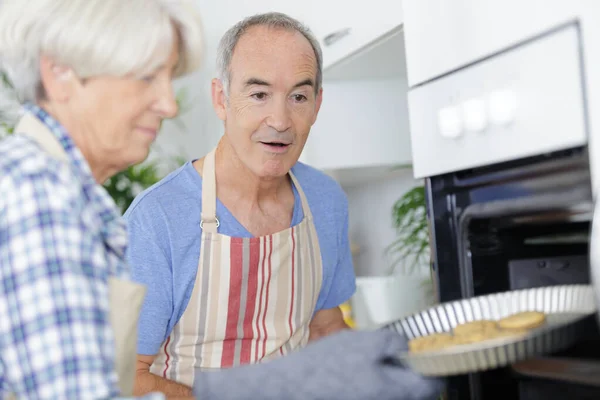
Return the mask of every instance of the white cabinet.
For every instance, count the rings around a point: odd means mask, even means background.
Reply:
[[[301,161],[323,170],[332,176],[344,186],[348,187],[379,179],[383,179],[394,174],[397,167],[410,165],[412,161],[407,99],[408,86],[406,76],[403,35],[401,29],[394,29],[393,32],[352,56],[347,58],[324,71],[323,103],[316,122],[313,127],[301,158]]]
[[[284,0],[276,3],[275,10],[283,12],[302,21],[311,29],[319,41],[323,51],[324,70],[357,52],[384,36],[402,24],[403,20],[401,1],[393,0],[346,1],[342,0],[312,0],[296,1]]]
[[[316,167],[327,170],[400,164],[410,162],[410,144],[408,132],[408,113],[405,81],[399,80],[354,81],[325,82],[324,87],[324,100],[316,122],[311,131],[307,148],[307,157]]]
[[[351,185],[383,177],[395,167],[411,163],[411,150],[406,93],[407,89],[406,80],[397,78],[382,80],[334,81],[324,83],[323,103],[316,122],[312,129],[301,160],[330,174],[344,185]]]
[[[207,33],[210,39],[218,41],[223,33],[234,24],[245,17],[255,14],[273,11],[283,12],[301,21],[311,29],[321,44],[324,60],[324,69],[329,68],[385,36],[403,24],[402,4],[400,0],[372,0],[364,1],[330,0],[253,0],[249,2],[243,2],[239,0],[221,0],[217,2],[211,2],[207,0],[196,0],[201,11],[206,17]]]

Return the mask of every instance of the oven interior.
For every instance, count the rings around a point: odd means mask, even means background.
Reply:
[[[575,148],[557,152],[431,178],[427,180],[428,215],[432,236],[432,263],[436,273],[438,292],[441,302],[511,290],[566,284],[590,283],[589,263],[590,227],[593,208],[587,148]],[[573,383],[567,380],[532,378],[509,367],[471,375],[451,377],[448,381],[448,398],[465,400],[474,399],[564,399],[567,395],[579,399],[600,399],[600,375],[597,386]],[[595,317],[590,317],[587,337],[572,348],[550,356],[565,359],[588,360],[600,366],[600,335]]]

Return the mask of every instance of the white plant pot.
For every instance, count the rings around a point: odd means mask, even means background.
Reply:
[[[374,329],[426,308],[434,303],[429,275],[417,273],[413,275],[399,275],[364,277],[357,277],[357,290],[351,301],[353,318],[358,329]]]

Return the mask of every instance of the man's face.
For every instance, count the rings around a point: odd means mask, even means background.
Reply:
[[[250,29],[241,37],[235,48],[230,67],[229,94],[224,93],[220,81],[213,81],[213,102],[219,116],[225,123],[225,134],[240,161],[259,178],[271,178],[284,176],[297,161],[305,144],[311,127],[315,122],[322,98],[322,92],[315,93],[317,70],[317,62],[313,49],[308,41],[301,33],[258,26]]]

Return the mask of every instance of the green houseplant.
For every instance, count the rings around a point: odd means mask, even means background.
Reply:
[[[428,297],[436,302],[436,295],[433,283],[433,272],[431,268],[430,251],[430,239],[426,205],[425,186],[419,185],[404,193],[394,204],[392,208],[392,223],[397,233],[396,239],[385,250],[392,258],[390,273],[394,273],[399,266],[404,274],[410,275],[425,265],[429,266],[430,279],[422,282],[421,287]],[[438,400],[446,399],[446,394],[441,394]]]
[[[143,164],[132,166],[125,170],[108,179],[103,185],[123,214],[127,210],[135,198],[135,196],[145,189],[158,182],[162,178],[159,174],[156,162],[149,162]]]
[[[400,267],[404,273],[409,274],[413,273],[415,269],[428,263],[430,251],[429,246],[429,236],[425,198],[425,191],[424,186],[417,186],[408,191],[399,198],[394,204],[392,208],[392,224],[397,233],[397,238],[385,249],[392,258],[390,266],[392,273]]]
[[[407,191],[393,205],[391,214],[392,218],[392,224],[397,234],[396,239],[386,248],[386,252],[390,258],[390,275],[399,271],[406,276],[416,275],[420,272],[423,272],[423,268],[427,268],[429,275],[429,279],[423,279],[420,286],[427,297],[435,301],[436,295],[433,283],[433,271],[431,267],[431,259],[430,238],[425,196],[425,189],[422,184]]]
[[[10,126],[4,119],[2,115],[0,115],[0,139],[5,136],[14,132],[14,126]],[[0,90],[9,92],[12,91],[12,86],[7,76],[4,72],[0,70]]]

